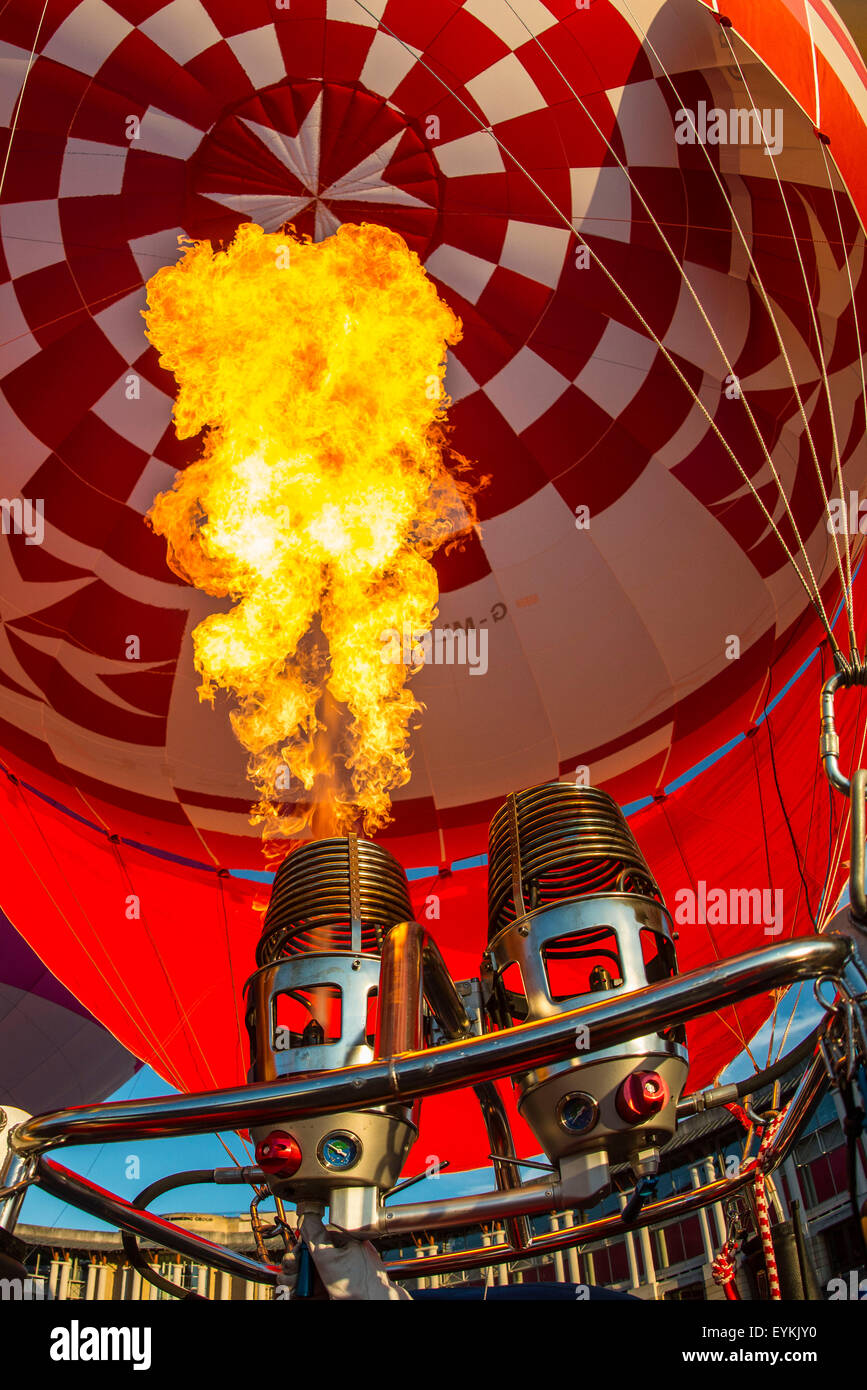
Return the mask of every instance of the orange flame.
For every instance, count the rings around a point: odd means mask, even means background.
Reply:
[[[216,252],[208,241],[189,244],[177,265],[160,270],[148,283],[147,336],[179,383],[174,418],[179,439],[207,430],[203,454],[153,504],[148,520],[168,542],[168,563],[177,574],[207,593],[232,599],[230,611],[211,614],[192,633],[200,698],[212,701],[218,688],[235,696],[232,727],[250,757],[248,770],[260,798],[251,817],[266,837],[296,834],[313,816],[315,802],[329,802],[324,824],[332,834],[361,821],[368,834],[389,821],[392,791],[410,780],[408,747],[412,717],[422,708],[406,685],[409,667],[384,660],[382,633],[429,630],[437,614],[438,586],[430,557],[439,545],[465,532],[475,520],[470,487],[449,474],[444,426],[449,402],[443,387],[446,347],[460,340],[461,326],[401,237],[384,227],[345,225],[321,244],[243,224],[227,249]],[[288,789],[303,806],[287,816],[279,793]]]

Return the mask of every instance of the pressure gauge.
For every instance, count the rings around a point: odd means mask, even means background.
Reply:
[[[585,1093],[576,1092],[568,1094],[561,1099],[558,1106],[558,1116],[560,1124],[568,1133],[578,1135],[585,1133],[593,1128],[598,1118],[598,1105],[593,1097]]]
[[[361,1141],[353,1134],[347,1131],[333,1131],[322,1139],[318,1147],[317,1155],[322,1166],[336,1172],[344,1172],[353,1168],[359,1161],[362,1151]]]

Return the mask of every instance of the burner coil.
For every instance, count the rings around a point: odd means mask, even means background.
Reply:
[[[554,782],[512,794],[495,815],[489,830],[489,877],[488,882],[489,938],[529,911],[599,893],[638,893],[663,903],[661,892],[619,806],[610,795],[595,788]]]
[[[290,853],[278,867],[256,954],[259,967],[286,957],[314,951],[343,950],[378,954],[384,937],[393,925],[413,919],[406,874],[396,859],[379,845],[351,835],[307,842]]]

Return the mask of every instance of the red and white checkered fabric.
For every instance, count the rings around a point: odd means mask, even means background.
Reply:
[[[820,122],[843,169],[864,168],[867,75],[829,6],[810,0],[813,40],[800,6],[731,4],[732,36],[755,103],[784,111],[786,142],[776,162],[754,146],[689,146],[675,142],[677,108],[750,104],[714,14],[692,0],[511,0],[295,0],[284,9],[262,0],[58,0],[48,8],[21,103],[17,103],[42,7],[36,0],[13,0],[0,13],[0,99],[17,126],[0,207],[2,493],[45,499],[45,544],[0,536],[0,737],[21,772],[68,805],[72,790],[145,841],[190,850],[204,836],[223,863],[252,852],[244,762],[224,712],[199,706],[188,634],[212,603],[175,580],[143,513],[199,448],[172,434],[173,382],[143,338],[144,281],[177,255],[178,236],[228,238],[245,218],[325,236],[342,220],[383,222],[402,232],[465,322],[448,371],[455,447],[492,479],[480,496],[482,535],[440,560],[440,622],[487,625],[490,669],[484,680],[452,667],[427,667],[415,687],[427,706],[409,784],[396,804],[396,829],[447,859],[461,825],[478,824],[506,791],[586,766],[625,801],[666,784],[754,717],[777,662],[776,689],[817,637],[802,591],[756,505],[696,406],[628,307],[596,268],[579,268],[564,218],[580,230],[678,362],[779,520],[784,514],[741,404],[725,395],[726,372],[677,269],[683,265],[722,340],[782,476],[817,573],[836,601],[830,536],[793,390],[750,267],[751,257],[776,310],[830,488],[830,431],[808,301],[816,306],[848,488],[864,483],[863,405],[849,273],[864,317],[864,232],[841,180],[836,180],[848,265],[814,124]],[[670,238],[674,259],[663,249],[638,192]],[[816,51],[817,89],[798,89]],[[575,508],[590,507],[590,531],[576,531]],[[126,660],[126,639],[139,636],[141,660]],[[740,636],[741,660],[727,659],[728,636]],[[715,174],[742,225],[747,255]]]

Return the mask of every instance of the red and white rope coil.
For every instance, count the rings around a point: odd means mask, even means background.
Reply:
[[[785,1113],[781,1112],[766,1128],[761,1143],[756,1161],[754,1183],[756,1212],[768,1278],[769,1296],[771,1300],[780,1301],[781,1297],[778,1272],[772,1236],[765,1174],[761,1166],[764,1155],[769,1147]]]

